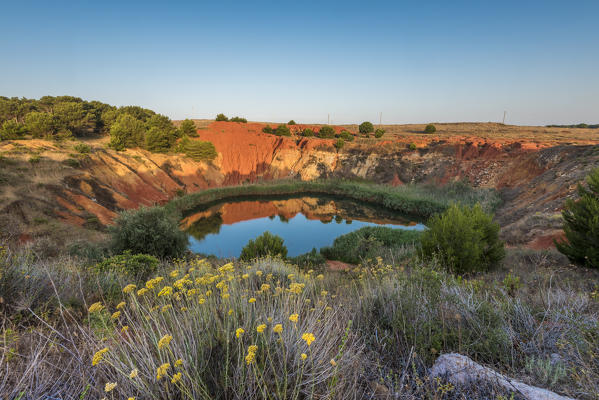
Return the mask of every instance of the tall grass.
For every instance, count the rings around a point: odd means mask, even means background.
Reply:
[[[338,180],[323,180],[309,181],[290,180],[274,182],[215,188],[205,190],[174,199],[166,205],[183,212],[215,202],[230,199],[235,199],[247,196],[318,194],[334,195],[379,205],[402,213],[419,216],[426,218],[443,211],[451,204],[457,202],[470,205],[480,202],[486,210],[491,211],[499,204],[499,198],[496,192],[490,189],[473,189],[462,183],[452,183],[441,187],[429,185],[404,185],[395,187],[361,182]]]

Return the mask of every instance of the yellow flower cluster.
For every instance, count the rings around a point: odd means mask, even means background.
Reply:
[[[302,338],[306,343],[309,347],[314,340],[315,340],[315,336],[311,333],[304,333],[302,336]]]
[[[164,363],[157,368],[156,374],[156,378],[157,380],[161,380],[165,375],[166,377],[167,372],[170,367],[170,363]]]
[[[95,353],[92,359],[92,365],[94,366],[101,362],[105,353],[109,351],[109,349],[105,347],[106,348],[104,348],[100,350]]]
[[[166,334],[159,340],[158,344],[158,348],[161,349],[166,346],[168,346],[172,339],[173,338],[172,335],[168,334]]]
[[[95,302],[97,303],[93,303],[88,309],[89,314],[90,313],[94,313],[102,311],[104,308],[104,307],[101,302]]]
[[[172,295],[173,291],[172,287],[168,286],[166,286],[162,288],[158,294],[158,297],[167,296],[168,296]]]
[[[239,338],[240,338],[243,333],[245,332],[243,328],[237,328],[236,333],[236,337]]]
[[[263,333],[267,326],[265,325],[267,324],[260,324],[257,328],[257,332],[259,333]]]
[[[290,321],[294,323],[297,323],[298,321],[298,316],[299,318],[298,314],[291,314],[289,318]]]
[[[281,334],[283,330],[282,324],[277,324],[273,327],[273,331],[278,334]]]
[[[123,293],[128,294],[132,292],[136,289],[136,285],[134,284],[127,284],[123,289]]]
[[[258,347],[257,345],[250,345],[248,349],[248,353],[245,358],[246,364],[249,365],[255,362],[255,358]]]

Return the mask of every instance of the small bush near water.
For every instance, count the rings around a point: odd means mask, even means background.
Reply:
[[[178,228],[179,219],[177,215],[163,207],[143,207],[139,209],[121,212],[115,221],[114,225],[108,228],[111,235],[111,249],[116,254],[120,254],[127,250],[134,254],[147,254],[162,258],[180,257],[186,250],[188,240],[186,234]]]
[[[283,245],[284,240],[280,237],[276,235],[272,235],[270,232],[266,231],[263,234],[254,239],[249,241],[247,245],[243,247],[240,257],[241,260],[249,261],[258,258],[269,256],[279,256],[284,259],[287,255],[287,248]]]
[[[439,257],[443,265],[449,268],[451,272],[459,274],[486,271],[498,265],[505,255],[504,243],[499,239],[499,225],[493,222],[492,215],[485,213],[479,203],[473,207],[461,206],[454,204],[447,209],[443,214],[433,216],[428,223],[428,229],[424,233],[421,240],[422,253],[425,258],[430,259],[434,257]]]
[[[396,229],[385,227],[364,227],[355,231],[338,237],[330,247],[324,247],[320,249],[321,254],[328,259],[341,261],[352,264],[358,264],[368,259],[373,259],[389,251],[409,245],[413,245],[418,242],[422,233],[418,231]]]

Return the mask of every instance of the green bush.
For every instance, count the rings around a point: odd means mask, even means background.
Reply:
[[[428,229],[424,232],[421,242],[422,255],[426,259],[437,257],[450,272],[458,274],[487,271],[498,265],[505,255],[504,243],[499,239],[499,225],[493,221],[493,216],[484,212],[481,206],[477,203],[474,207],[462,206],[455,204],[451,206],[442,214],[433,216],[428,223]]]
[[[288,125],[296,125],[296,122],[294,120],[290,120],[288,123]]]
[[[114,273],[135,278],[139,280],[144,280],[156,271],[160,261],[155,257],[145,254],[133,254],[129,251],[125,251],[121,254],[105,259],[94,266],[94,270],[101,274]]]
[[[228,117],[227,117],[223,114],[221,113],[217,115],[215,120],[218,121],[228,121]]]
[[[78,159],[68,158],[63,161],[64,164],[73,168],[79,168],[81,165]]]
[[[335,136],[335,130],[330,126],[326,125],[321,127],[318,133],[318,137],[321,138],[334,138]]]
[[[380,138],[384,135],[385,131],[384,129],[376,129],[376,130],[374,134],[375,138]]]
[[[74,149],[78,152],[82,154],[89,154],[91,151],[91,147],[88,145],[84,143],[79,143],[74,146]]]
[[[374,127],[372,123],[367,121],[365,121],[359,125],[359,132],[362,134],[368,134],[374,132]]]
[[[288,260],[293,264],[297,266],[301,269],[307,271],[311,269],[315,271],[320,272],[324,271],[326,264],[326,260],[323,255],[314,248],[310,252],[294,257],[293,257]]]
[[[179,229],[179,220],[178,215],[171,213],[163,207],[142,207],[138,209],[121,212],[115,221],[114,225],[109,227],[109,232],[111,236],[111,248],[114,254],[119,254],[128,250],[135,254],[147,254],[162,258],[180,257],[185,253],[188,241],[186,234]]]
[[[345,143],[343,139],[340,138],[336,141],[335,146],[338,149],[344,148],[343,147]]]
[[[411,150],[414,151],[415,149],[416,151],[417,147],[415,143],[410,143],[408,147],[410,151]]]
[[[559,251],[568,257],[571,262],[578,265],[593,268],[599,268],[599,168],[595,168],[586,178],[588,189],[582,185],[578,184],[578,192],[579,198],[577,201],[570,199],[567,200],[562,214],[564,221],[564,231],[566,238],[562,241],[556,242],[556,246]]]
[[[145,134],[146,129],[143,121],[137,119],[133,116],[127,113],[118,116],[116,120],[112,125],[110,129],[110,141],[109,146],[117,150],[124,150],[125,148],[140,147],[144,144]]]
[[[262,132],[270,134],[273,134],[273,130],[271,126],[270,125],[266,125],[262,130]]]
[[[184,154],[190,158],[195,161],[210,161],[216,158],[218,154],[213,143],[209,142],[209,141],[191,140],[187,137],[184,137],[181,141],[180,145],[180,149]]]
[[[26,127],[22,124],[17,123],[17,122],[12,120],[8,120],[3,123],[0,129],[0,140],[7,140],[18,139],[27,133]]]
[[[291,136],[291,133],[289,128],[287,125],[281,124],[283,125],[279,125],[273,133],[278,136]]]
[[[197,129],[194,122],[192,120],[186,119],[181,123],[181,124],[179,128],[180,132],[179,136],[197,137],[198,136]]]
[[[434,133],[436,132],[436,128],[435,125],[431,124],[427,124],[424,131],[426,133]]]
[[[232,118],[231,117],[230,122],[234,122],[247,123],[247,120],[248,119],[236,116]]]
[[[348,131],[347,130],[343,130],[339,135],[339,138],[343,139],[344,141],[348,141],[350,142],[354,140],[354,136]]]
[[[302,135],[305,137],[312,137],[314,136],[314,132],[313,130],[309,128],[306,128],[302,131]]]
[[[41,156],[39,154],[35,154],[30,157],[28,161],[32,164],[36,164],[40,162],[41,160]]]
[[[172,147],[174,143],[175,138],[168,133],[164,131],[157,127],[153,127],[148,130],[145,136],[145,147],[148,151],[156,153],[165,153],[169,151]]]
[[[324,247],[320,249],[321,254],[328,259],[341,261],[352,264],[357,264],[366,259],[375,258],[384,253],[385,250],[411,245],[419,241],[422,233],[418,231],[410,230],[396,229],[385,227],[364,227],[347,234],[337,237],[334,241],[332,246],[328,247]]]
[[[243,249],[240,255],[240,260],[247,261],[267,256],[279,256],[283,258],[287,257],[287,249],[282,238],[267,231],[265,231],[261,236],[249,241]]]

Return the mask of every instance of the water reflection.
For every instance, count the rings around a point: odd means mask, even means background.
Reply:
[[[331,244],[336,237],[365,226],[380,225],[406,229],[424,229],[423,225],[389,210],[350,200],[328,197],[304,196],[306,197],[279,198],[243,200],[214,204],[185,216],[180,225],[190,236],[190,249],[198,253],[213,254],[223,257],[231,257],[238,256],[243,246],[251,239],[259,235],[266,230],[283,237],[290,257],[310,251],[314,247],[318,248]]]

